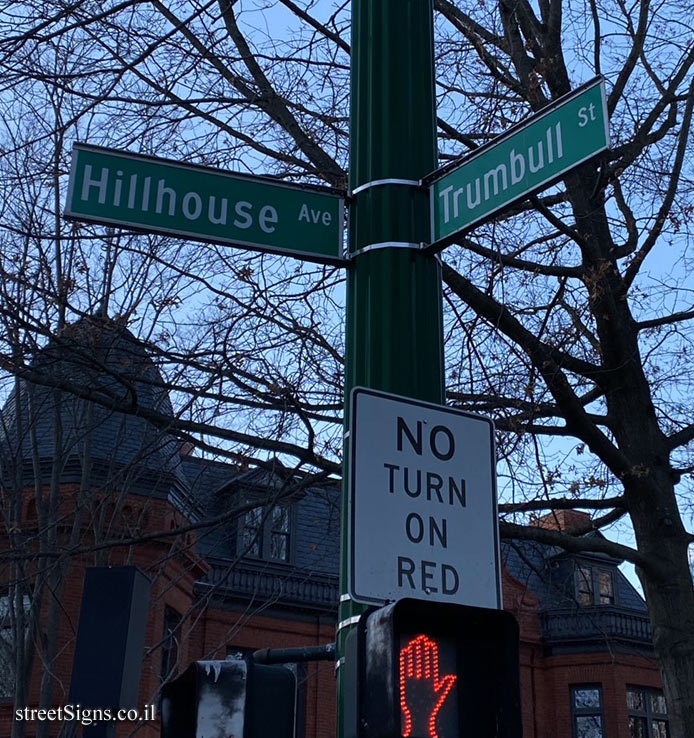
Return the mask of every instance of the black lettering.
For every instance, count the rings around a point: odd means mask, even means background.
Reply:
[[[453,435],[447,427],[439,425],[431,429],[430,438],[430,445],[432,453],[439,459],[445,461],[449,460],[453,455],[455,451],[455,443]],[[444,453],[439,452],[436,439],[439,433],[443,433],[448,440],[448,450]]]
[[[422,422],[417,420],[417,438],[415,439],[412,434],[405,421],[402,417],[398,416],[397,421],[397,451],[403,451],[403,432],[407,437],[412,447],[418,456],[422,454]]]
[[[415,490],[410,490],[409,485],[410,470],[407,466],[404,469],[404,489],[407,495],[411,497],[418,497],[421,492],[421,470],[417,469],[416,472],[416,477],[417,485]]]
[[[393,482],[394,480],[394,471],[399,469],[399,466],[391,464],[384,463],[385,468],[389,469],[389,491],[392,495],[394,492]]]
[[[415,588],[414,580],[412,575],[415,570],[415,564],[409,557],[398,556],[398,586],[403,587],[403,576],[406,576],[409,582],[410,588],[414,590]],[[408,567],[407,571],[404,569],[406,563]]]
[[[466,507],[466,483],[465,479],[461,478],[460,483],[460,487],[458,487],[455,481],[452,477],[449,477],[449,504],[454,506],[454,494],[462,507]]]
[[[427,569],[436,569],[436,562],[426,561],[421,561],[421,578],[422,590],[429,592],[438,592],[438,589],[431,584],[429,580],[433,579],[434,573],[433,571],[427,571]]]
[[[447,549],[447,521],[445,518],[440,521],[441,528],[434,517],[429,517],[429,545],[434,546],[435,544],[435,536],[437,537],[442,547]]]
[[[459,577],[456,569],[450,565],[442,564],[442,594],[455,594],[459,588]],[[452,574],[452,584],[449,586],[447,575]]]
[[[417,543],[421,542],[424,536],[424,526],[422,518],[417,513],[410,513],[407,517],[405,526],[407,538],[413,543]]]
[[[427,472],[427,500],[431,501],[432,497],[431,496],[432,490],[435,492],[439,502],[443,503],[443,498],[441,494],[441,488],[443,484],[443,480],[441,476],[434,472]]]

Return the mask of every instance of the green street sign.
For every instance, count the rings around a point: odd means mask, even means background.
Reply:
[[[513,127],[451,168],[434,172],[428,179],[434,180],[430,187],[431,243],[437,251],[463,232],[488,219],[500,210],[555,181],[569,170],[609,147],[609,125],[603,79],[597,78],[559,99],[533,117]]]
[[[266,178],[241,174],[82,144],[74,144],[67,201],[64,213],[66,218],[103,224],[286,255],[322,263],[343,264],[343,241],[344,201],[339,193],[328,188],[288,185]]]

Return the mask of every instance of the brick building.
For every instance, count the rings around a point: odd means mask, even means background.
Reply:
[[[59,385],[65,380],[100,396],[102,405],[69,396],[56,389],[19,381],[2,409],[0,432],[3,525],[0,568],[0,736],[10,735],[14,708],[68,704],[85,571],[90,567],[132,566],[147,576],[150,590],[139,689],[139,706],[157,701],[160,686],[195,659],[218,659],[255,649],[326,644],[334,640],[338,592],[340,518],[339,489],[333,485],[309,486],[280,466],[249,470],[234,464],[202,458],[168,434],[159,421],[171,415],[171,404],[158,370],[141,344],[117,323],[95,316],[74,324],[36,357],[35,367]],[[521,684],[525,738],[666,738],[667,720],[644,601],[618,568],[620,561],[604,555],[578,556],[530,542],[507,542],[502,545],[504,606],[521,624]],[[332,663],[293,664],[299,682],[298,735],[307,738],[330,738],[335,732],[335,683]],[[563,512],[538,520],[538,525],[570,529],[583,514]],[[157,724],[144,723],[136,734],[147,738],[158,735]],[[43,726],[47,736],[57,736],[63,725]],[[27,722],[25,736],[37,735],[37,723]],[[131,734],[134,723],[120,725],[118,735]],[[125,404],[137,411],[133,414],[118,412]]]

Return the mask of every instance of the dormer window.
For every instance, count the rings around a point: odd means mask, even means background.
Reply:
[[[592,571],[590,567],[578,566],[576,572],[576,594],[578,603],[582,606],[589,606],[594,604],[594,594],[592,576]]]
[[[239,554],[246,556],[275,561],[289,562],[290,558],[291,530],[291,511],[288,506],[279,504],[254,507],[242,516],[240,523],[241,529]]]
[[[581,564],[577,566],[575,574],[575,581],[576,597],[578,604],[582,606],[605,605],[611,605],[615,603],[613,577],[611,570]]]
[[[609,605],[614,604],[614,592],[612,574],[611,572],[603,570],[597,570],[596,572],[598,584],[597,590],[598,604],[605,605]]]

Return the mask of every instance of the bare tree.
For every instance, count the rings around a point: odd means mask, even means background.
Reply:
[[[596,74],[605,75],[613,143],[610,152],[567,175],[561,183],[479,228],[443,253],[447,308],[447,384],[450,403],[490,414],[496,420],[504,491],[502,535],[533,538],[574,551],[607,551],[634,563],[643,584],[664,680],[673,738],[694,735],[694,592],[688,564],[692,460],[691,385],[691,200],[692,28],[688,3],[611,0],[436,0],[440,157],[443,163],[473,149]],[[217,453],[260,464],[272,452],[326,473],[338,474],[342,360],[341,272],[274,257],[62,223],[58,217],[67,168],[66,144],[77,139],[244,171],[266,172],[288,180],[346,186],[349,2],[279,0],[145,3],[47,3],[32,8],[6,1],[2,11],[2,159],[4,188],[0,314],[4,323],[0,355],[7,374],[73,392],[107,407],[129,410],[122,397],[102,388],[97,393],[49,376],[31,361],[36,349],[107,298],[109,312],[150,344],[179,412],[174,420],[149,408],[148,420]],[[558,532],[527,525],[530,514],[569,507],[595,511],[589,530],[604,528],[608,537],[584,536],[588,529]],[[633,532],[634,546],[609,539],[620,520]]]

